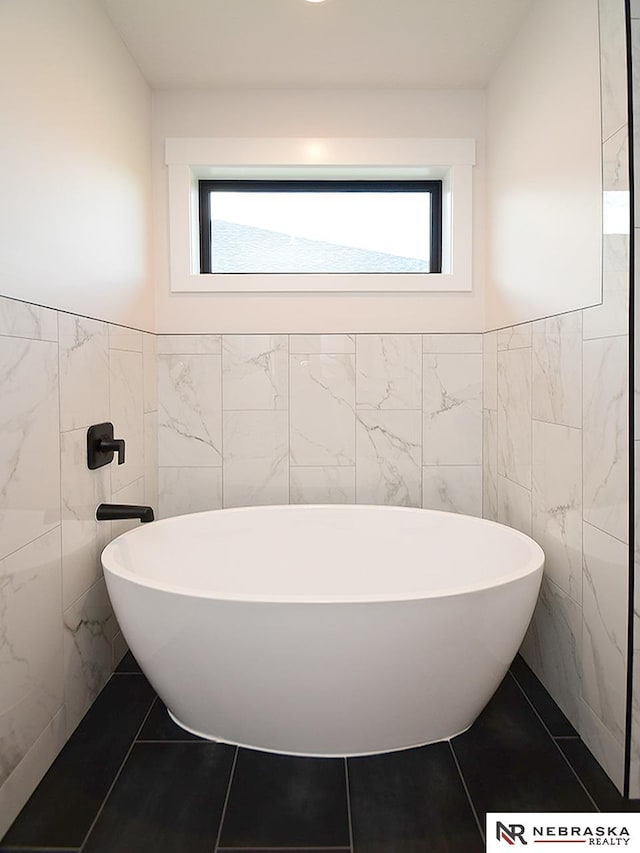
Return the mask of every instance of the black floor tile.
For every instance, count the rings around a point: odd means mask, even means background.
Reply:
[[[188,732],[173,722],[168,713],[166,708],[159,698],[156,698],[154,705],[138,737],[139,741],[169,741],[177,740],[182,741],[211,742],[202,739]]]
[[[309,847],[282,847],[278,848],[270,847],[266,848],[264,847],[240,848],[242,849],[217,847],[217,853],[241,853],[258,853],[351,853],[351,847],[307,848]]]
[[[494,697],[468,732],[455,738],[451,743],[460,764],[462,773],[482,823],[486,812],[533,811],[547,811],[590,812],[595,810],[594,806],[511,676],[507,675]]]
[[[350,845],[344,760],[339,759],[305,758],[271,754],[241,749],[239,753],[232,781],[220,842],[220,847],[341,847]]]
[[[578,733],[524,660],[519,654],[513,662],[510,669],[514,677],[529,699],[546,726],[554,737],[577,736]]]
[[[612,782],[605,773],[584,743],[578,738],[558,741],[558,745],[567,758],[598,807],[603,812],[640,812],[640,800],[630,800],[623,798]]]
[[[46,846],[67,848],[80,847],[151,705],[154,695],[152,688],[143,676],[129,676],[125,678],[112,678],[98,697],[2,841],[7,847],[16,846],[30,847]]]
[[[349,783],[354,845],[355,853],[476,853],[484,850],[482,839],[448,743],[438,743],[426,747],[388,754],[348,760]]]
[[[83,853],[113,853],[119,851],[136,853],[212,853],[216,842],[234,756],[235,748],[227,745],[207,743],[195,745],[183,743],[166,743],[162,744],[136,743],[83,849]]]
[[[115,674],[126,674],[135,673],[140,674],[142,671],[130,650],[127,652],[118,665],[115,670]]]

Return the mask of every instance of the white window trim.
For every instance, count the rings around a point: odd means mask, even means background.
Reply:
[[[171,290],[175,292],[420,292],[472,290],[472,168],[475,163],[475,139],[327,138],[168,138],[166,142],[166,163],[168,167]],[[198,180],[202,178],[339,178],[384,179],[443,179],[443,272],[430,274],[200,274],[199,268]]]

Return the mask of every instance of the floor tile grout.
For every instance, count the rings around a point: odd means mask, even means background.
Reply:
[[[485,833],[478,815],[463,774],[451,740],[447,741],[462,784],[469,803],[478,829],[482,840],[482,843],[485,844]]]
[[[349,841],[349,847],[350,853],[354,853],[354,843],[352,819],[350,791],[350,785],[348,767],[348,760],[345,756],[344,763],[346,793],[347,815],[348,819]]]
[[[214,853],[218,853],[223,826],[231,791],[232,784],[239,753],[239,748],[237,745],[235,749],[234,757],[229,777],[226,794],[221,813],[219,826],[214,847]]]
[[[121,774],[128,759],[136,744],[138,736],[146,722],[154,706],[157,699],[157,695],[154,695],[147,711],[131,742],[130,746],[98,810],[85,836],[79,851],[82,853],[92,832],[96,825],[109,797],[115,786]]]

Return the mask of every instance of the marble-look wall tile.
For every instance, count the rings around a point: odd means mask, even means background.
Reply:
[[[577,311],[544,319],[533,323],[532,372],[532,414],[535,419],[578,428],[582,426],[582,404],[581,391],[582,369],[582,312]]]
[[[163,467],[219,467],[222,463],[221,361],[220,355],[159,355],[158,360],[158,421],[159,465]]]
[[[139,330],[123,326],[113,324],[109,324],[108,330],[109,338],[109,345],[110,349],[114,349],[138,352],[143,352],[143,333]]]
[[[112,493],[112,499],[113,503],[135,505],[140,505],[144,503],[145,491],[144,478],[140,478],[128,484],[121,489]],[[134,518],[120,521],[111,521],[111,538],[114,538],[139,526],[140,522]]]
[[[221,355],[221,336],[213,334],[206,335],[190,334],[175,334],[171,335],[157,335],[156,342],[158,355]]]
[[[222,344],[223,363],[223,410],[286,410],[288,406],[288,339],[286,335],[224,335]]]
[[[620,0],[599,0],[600,68],[601,92],[602,141],[607,140],[626,123],[628,118],[627,94],[626,40],[625,4]]]
[[[431,354],[450,353],[454,354],[465,353],[483,353],[483,335],[471,333],[465,334],[448,334],[440,333],[438,334],[426,334],[422,336],[423,340],[423,345],[422,352],[426,354]]]
[[[531,436],[532,432],[531,391],[531,347],[498,352],[498,473],[529,490],[531,486]]]
[[[290,395],[291,464],[307,466],[354,466],[356,461],[355,450],[355,356],[350,354],[338,355],[313,355],[292,355],[290,359]]]
[[[640,0],[631,0],[630,4],[631,10],[631,19],[640,19]],[[634,53],[634,57],[640,54]]]
[[[423,360],[423,465],[445,465],[450,464],[473,465],[482,464],[482,356],[478,354],[445,354],[441,355],[424,355]]]
[[[287,412],[224,412],[224,428],[223,503],[224,507],[241,506],[285,504],[289,503],[289,449]]]
[[[497,428],[497,412],[489,409],[483,409],[483,495],[482,504],[484,517],[490,520],[497,521],[498,517],[498,485],[497,452],[498,443]]]
[[[466,514],[482,518],[482,499],[483,491],[481,466],[432,466],[423,468],[423,508]]]
[[[553,697],[570,721],[577,727],[580,719],[581,674],[582,668],[581,656],[582,612],[580,606],[545,576],[531,623],[520,651],[526,661]]]
[[[583,483],[584,520],[624,542],[628,535],[628,476],[627,339],[622,337],[585,341],[583,347]]]
[[[25,338],[36,340],[58,341],[58,317],[56,311],[28,303],[0,296],[0,335]]]
[[[583,699],[620,743],[624,742],[626,703],[627,617],[628,550],[626,545],[586,523],[584,529],[583,635]]]
[[[112,642],[112,669],[115,670],[129,649],[126,641],[122,633],[119,630]]]
[[[71,735],[84,714],[111,675],[112,653],[112,642],[118,630],[104,582],[102,578],[86,593],[64,612],[65,698],[67,736]]]
[[[356,496],[358,504],[421,506],[421,413],[417,411],[360,411],[357,418],[356,437]]]
[[[603,175],[602,190],[607,191],[628,191],[630,186],[629,179],[629,173],[628,128],[626,124],[604,142],[602,147]],[[606,220],[605,222],[605,234],[606,232]]]
[[[625,762],[624,747],[602,723],[585,702],[580,699],[580,716],[578,730],[581,738],[621,793],[623,791],[624,781],[624,766]]]
[[[421,335],[357,335],[356,340],[356,408],[363,409],[420,410],[422,401],[421,374]]]
[[[59,524],[60,520],[59,424],[57,347],[55,343],[0,336],[0,431],[2,438],[0,445],[0,557],[10,554]]]
[[[290,467],[290,504],[355,504],[356,482],[356,472],[354,467],[326,466],[311,466],[307,467]]]
[[[159,505],[158,500],[158,421],[157,412],[149,412],[144,414],[144,503],[157,510]]]
[[[532,323],[525,323],[519,325],[508,327],[497,331],[497,350],[501,351],[531,347],[532,343]]]
[[[350,335],[335,334],[331,335],[315,335],[290,335],[290,354],[354,354],[356,350],[356,335]]]
[[[628,234],[605,234],[602,240],[603,262],[602,304],[583,310],[583,338],[590,339],[627,334],[629,323],[629,246],[630,242]]]
[[[497,332],[489,332],[483,335],[483,408],[496,411],[498,406],[497,393]]]
[[[0,562],[0,655],[2,678],[0,709],[0,786],[6,781],[61,707],[63,702],[64,669],[61,615],[61,559],[60,528],[57,527]]]
[[[110,419],[113,423],[116,438],[123,438],[126,443],[124,464],[111,465],[112,490],[116,491],[144,475],[144,433],[143,392],[144,382],[142,353],[111,349],[110,354]]]
[[[165,518],[185,514],[218,509],[222,508],[222,468],[160,468],[159,473],[159,518]]]
[[[157,387],[158,383],[157,368],[157,338],[154,334],[145,333],[143,336],[143,360],[144,382],[144,413],[157,411]]]
[[[631,748],[630,765],[629,796],[636,799],[640,797],[640,658],[636,653],[632,662],[633,669],[632,721],[631,726]]]
[[[532,506],[531,491],[501,476],[498,476],[498,504],[497,521],[519,530],[530,537],[532,532]]]
[[[111,527],[110,522],[98,522],[95,517],[96,507],[103,502],[111,502],[111,466],[105,466],[91,471],[86,464],[87,446],[86,429],[78,429],[61,434],[62,550],[62,567],[63,609],[67,608],[96,582],[102,574],[100,554],[110,539]]]
[[[545,553],[545,573],[556,585],[580,604],[582,599],[582,438],[580,430],[548,423],[533,421],[533,488],[532,497],[533,523],[532,527],[533,537]]]
[[[109,341],[107,324],[74,315],[59,313],[60,410],[60,429],[65,431],[110,421],[109,378]]]

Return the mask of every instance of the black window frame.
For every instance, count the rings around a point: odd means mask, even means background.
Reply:
[[[402,273],[368,272],[364,273],[302,273],[284,272],[277,275],[317,275],[321,274],[344,275],[382,275],[386,274],[405,275],[428,275],[442,272],[442,180],[383,180],[279,179],[254,180],[238,179],[201,179],[198,186],[199,206],[200,274],[214,274],[211,268],[211,226],[210,193],[216,190],[232,190],[238,192],[333,192],[337,190],[345,192],[428,192],[431,196],[430,268],[427,273],[406,272]],[[258,273],[238,272],[225,274],[229,275],[274,274],[270,273]]]

